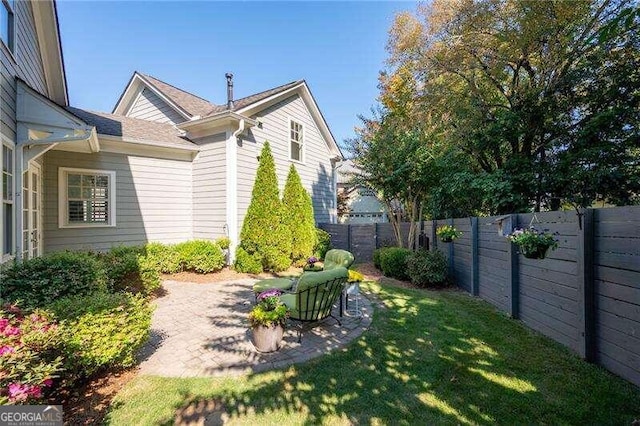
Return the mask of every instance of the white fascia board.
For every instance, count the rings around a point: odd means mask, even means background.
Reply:
[[[152,148],[169,149],[188,152],[199,152],[199,149],[197,145],[193,144],[193,146],[177,144],[166,142],[153,141],[122,137],[110,135],[98,134],[99,139],[109,141],[120,142],[128,144],[133,144],[139,146],[144,146]]]
[[[150,90],[166,103],[186,120],[190,120],[192,116],[160,91],[150,82],[137,72],[135,72],[129,83],[115,107],[114,106],[113,113],[116,114],[127,115],[134,102],[133,102],[143,90],[140,86],[143,85]]]
[[[195,137],[201,137],[210,134],[212,130],[227,127],[233,125],[235,126],[242,121],[244,122],[245,129],[258,125],[257,121],[246,116],[233,111],[223,111],[210,116],[195,120],[185,122],[177,124],[176,127],[181,130],[189,132],[189,135]]]

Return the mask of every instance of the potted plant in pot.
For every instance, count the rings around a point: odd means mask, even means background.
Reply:
[[[435,234],[439,237],[441,241],[446,243],[451,242],[461,236],[462,232],[458,231],[454,226],[450,225],[443,225],[438,227]]]
[[[558,243],[553,234],[545,231],[539,231],[533,227],[531,227],[526,229],[516,228],[514,230],[507,238],[512,242],[519,246],[520,251],[526,258],[537,259],[544,259],[549,248],[556,249],[558,245]]]
[[[254,346],[260,352],[270,352],[277,351],[280,347],[284,332],[284,327],[289,314],[286,306],[280,300],[281,291],[276,289],[272,289],[258,294],[256,305],[249,314],[249,321],[251,326]]]

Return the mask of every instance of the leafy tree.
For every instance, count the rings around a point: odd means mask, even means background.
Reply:
[[[283,217],[283,221],[290,231],[291,239],[291,259],[294,264],[301,267],[309,257],[313,254],[313,250],[316,243],[316,238],[315,221],[312,200],[310,196],[303,186],[299,175],[293,163],[290,168],[284,190],[283,199],[284,210]]]
[[[251,258],[262,263],[263,270],[270,271],[279,271],[287,269],[291,264],[290,258],[291,248],[291,237],[290,230],[283,221],[284,209],[280,198],[274,161],[268,140],[264,145],[260,157],[255,181],[252,193],[252,198],[246,214],[240,236],[240,242],[238,252],[242,249],[241,254],[243,258]],[[236,268],[242,269],[242,264],[236,262]]]
[[[443,0],[435,0],[414,14],[404,13],[398,15],[391,30],[388,44],[390,70],[381,76],[381,101],[387,110],[400,117],[411,127],[423,122],[438,122],[437,138],[442,145],[461,154],[467,170],[456,167],[439,169],[442,185],[436,188],[442,201],[450,201],[464,182],[470,188],[480,188],[481,200],[462,198],[462,206],[448,205],[445,210],[453,211],[481,207],[489,212],[498,213],[556,207],[564,200],[578,206],[589,206],[595,198],[628,204],[640,190],[640,169],[637,158],[640,141],[637,110],[640,106],[640,95],[637,71],[640,65],[638,20],[640,15],[637,5],[621,0],[579,0],[568,2],[545,2],[529,0],[486,0],[453,3]],[[439,202],[429,191],[433,204]]]

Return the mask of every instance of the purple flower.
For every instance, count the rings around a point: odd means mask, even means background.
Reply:
[[[314,256],[308,258],[307,263],[312,266],[317,262],[318,262],[318,259]]]
[[[269,297],[277,297],[281,295],[282,295],[282,291],[274,288],[275,289],[270,289],[263,292],[258,295],[257,300],[261,301]]]

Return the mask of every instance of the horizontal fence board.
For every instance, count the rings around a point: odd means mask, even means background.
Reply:
[[[544,315],[535,311],[525,311],[521,317],[522,321],[531,328],[541,333],[574,351],[577,351],[577,340],[559,331],[555,328],[549,326],[547,322],[549,319]],[[529,315],[530,312],[533,315]]]
[[[598,309],[606,311],[616,315],[630,319],[636,321],[640,318],[640,305],[635,304],[624,301],[601,296],[597,296],[597,303]]]
[[[565,286],[556,282],[549,281],[543,278],[533,277],[520,273],[519,278],[521,287],[526,285],[548,293],[556,295],[572,301],[577,301],[578,292],[576,287]]]
[[[628,238],[636,239],[640,238],[640,226],[637,221],[635,222],[596,222],[595,233],[596,238],[605,237]]]
[[[555,307],[566,312],[570,313],[574,320],[578,312],[577,301],[562,297],[552,293],[545,291],[533,286],[527,284],[530,284],[525,281],[520,283],[520,296],[525,295]]]
[[[534,266],[526,265],[519,265],[519,273],[536,278],[543,279],[549,281],[576,288],[577,284],[576,277],[573,275],[561,272],[554,271]]]
[[[595,209],[595,222],[640,222],[640,206],[622,206],[624,207],[606,208]]]
[[[636,288],[640,288],[640,271],[635,271],[623,270],[604,266],[595,267],[595,279],[602,281],[615,283]]]
[[[540,271],[537,275],[546,273],[549,271],[560,272],[568,275],[575,276],[577,273],[577,266],[576,262],[564,261],[546,258],[542,260],[536,259],[528,259],[521,255],[519,258],[519,262],[520,266],[526,266],[537,269]]]
[[[624,238],[602,237],[595,239],[595,250],[601,252],[624,254],[640,257],[640,238]]]
[[[598,295],[628,302],[636,305],[640,304],[640,283],[638,287],[632,287],[621,285],[614,283],[603,282],[598,280],[596,280],[595,288]],[[640,322],[640,317],[638,319]]]
[[[638,386],[640,386],[640,372],[632,369],[622,364],[613,358],[612,358],[605,353],[598,351],[598,360],[600,364],[610,371],[628,380]]]
[[[613,253],[608,253],[595,251],[594,262],[598,265],[634,271],[640,271],[640,256],[628,255]]]
[[[599,322],[596,329],[598,333],[598,338],[616,345],[625,350],[629,351],[633,354],[640,354],[640,341],[640,337],[636,337],[620,331],[609,327],[605,324]],[[615,357],[615,356],[612,352],[610,356]],[[637,369],[640,370],[640,366],[639,364]],[[630,366],[632,365],[628,363],[624,363]],[[640,359],[640,355],[636,355],[638,356]]]
[[[635,371],[640,371],[640,355],[633,353],[625,348],[603,339],[599,342],[600,344],[599,349],[601,353],[605,354],[614,359],[620,363],[631,369]]]
[[[614,313],[607,312],[599,309],[596,324],[613,329],[630,336],[640,339],[640,322],[617,315]]]

